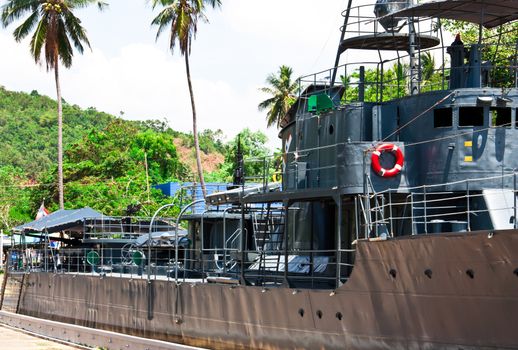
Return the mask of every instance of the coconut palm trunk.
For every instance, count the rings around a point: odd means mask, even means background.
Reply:
[[[189,90],[191,103],[192,112],[193,128],[193,138],[194,140],[196,159],[198,175],[204,199],[207,195],[203,174],[203,170],[201,160],[201,154],[199,144],[198,134],[197,129],[197,123],[195,103],[193,89],[191,79],[189,61],[189,55],[184,55],[185,59],[186,72]]]
[[[82,27],[80,19],[75,16],[73,10],[95,5],[102,11],[107,5],[103,0],[55,0],[51,1],[33,0],[6,0],[0,8],[0,23],[4,26],[8,26],[28,13],[30,15],[14,30],[13,35],[16,41],[20,42],[30,34],[31,30],[35,28],[30,44],[30,52],[36,63],[40,63],[44,59],[46,63],[47,72],[54,69],[57,98],[58,112],[58,192],[60,209],[64,209],[63,162],[63,144],[62,137],[63,123],[61,90],[59,76],[59,60],[65,68],[71,68],[74,48],[82,54],[84,50],[84,45],[91,47],[86,34],[86,30]]]
[[[193,119],[193,136],[195,147],[196,158],[198,175],[204,198],[207,196],[201,161],[199,142],[197,128],[196,112],[193,89],[191,80],[189,62],[189,57],[191,50],[191,45],[192,39],[196,36],[198,19],[208,22],[207,18],[203,12],[207,4],[213,8],[221,6],[221,0],[152,0],[153,8],[158,6],[163,7],[159,14],[152,20],[152,25],[158,25],[156,40],[165,29],[170,26],[170,33],[169,46],[172,52],[177,42],[181,53],[185,58],[186,72],[190,96]]]
[[[58,118],[58,143],[57,147],[58,155],[58,181],[59,203],[60,209],[64,209],[64,196],[63,173],[63,128],[62,107],[62,103],[61,90],[59,76],[59,61],[56,57],[54,67],[55,77],[55,81],[57,97],[58,113],[57,120]]]

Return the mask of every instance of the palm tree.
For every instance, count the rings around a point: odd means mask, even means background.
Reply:
[[[429,81],[435,72],[435,60],[433,55],[428,51],[421,55],[421,66],[422,80],[426,82],[427,81]]]
[[[71,67],[73,55],[72,44],[82,55],[85,43],[90,49],[90,44],[86,35],[86,31],[81,25],[80,19],[73,14],[73,10],[86,7],[95,4],[101,10],[108,6],[105,2],[98,0],[8,0],[6,4],[2,6],[1,17],[2,26],[6,27],[26,14],[30,15],[13,32],[15,40],[19,42],[29,35],[33,28],[35,29],[30,42],[30,51],[36,63],[40,63],[43,48],[47,71],[54,70],[58,109],[58,180],[59,202],[60,208],[64,209],[63,180],[62,104],[61,90],[59,75],[59,60],[66,69]]]
[[[206,197],[206,191],[200,155],[200,150],[198,137],[196,112],[193,89],[191,79],[189,63],[189,56],[191,52],[191,43],[197,32],[198,20],[209,22],[204,12],[207,5],[216,8],[221,6],[221,0],[152,0],[153,9],[159,6],[163,7],[158,15],[152,21],[152,25],[158,25],[156,40],[164,30],[169,27],[170,38],[169,45],[172,53],[178,41],[180,53],[184,56],[188,86],[190,95],[193,123],[193,134],[195,149],[198,174],[204,198]]]
[[[299,90],[299,85],[297,81],[292,81],[291,77],[292,73],[292,68],[282,65],[279,69],[279,75],[271,74],[267,77],[266,81],[269,86],[261,88],[259,90],[272,96],[265,100],[258,105],[258,109],[261,111],[268,109],[267,116],[267,126],[269,127],[275,124],[279,128],[282,119],[287,113],[291,106],[296,100],[296,95]]]

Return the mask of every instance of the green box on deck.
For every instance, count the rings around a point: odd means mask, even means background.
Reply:
[[[313,112],[318,113],[330,110],[333,108],[333,103],[329,96],[325,93],[321,93],[321,94],[312,95],[309,97],[308,106],[308,112]]]

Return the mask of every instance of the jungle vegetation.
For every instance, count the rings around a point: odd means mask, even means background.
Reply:
[[[153,189],[153,185],[172,181],[191,182],[197,179],[197,167],[186,164],[182,159],[194,158],[192,133],[184,133],[173,130],[162,120],[128,121],[97,110],[93,107],[82,109],[63,100],[63,136],[64,151],[63,164],[65,208],[69,209],[89,206],[108,215],[124,215],[129,205],[140,204],[141,210],[137,215],[150,216],[160,206],[174,200]],[[6,232],[15,225],[33,220],[42,200],[51,212],[59,209],[56,156],[57,129],[56,116],[56,101],[35,91],[29,93],[9,91],[0,86],[0,130],[3,136],[3,149],[0,153],[0,228]],[[204,174],[212,182],[229,182],[232,178],[237,137],[227,142],[221,130],[202,130],[199,135],[200,149],[203,156],[218,155],[219,162],[213,171]],[[265,134],[245,129],[241,134],[241,143],[246,156],[265,156],[268,152]]]
[[[44,1],[36,0],[10,0],[2,7],[1,18],[1,23],[6,27],[23,17],[28,15],[12,33],[17,42],[21,42],[34,29],[30,43],[30,53],[37,64],[44,60],[46,64],[47,71],[53,71],[54,75],[57,97],[57,123],[58,127],[57,138],[58,187],[60,208],[64,209],[63,164],[63,116],[59,69],[60,65],[66,68],[70,68],[72,64],[74,47],[78,52],[82,54],[86,45],[90,49],[90,44],[80,19],[74,15],[74,11],[92,5],[96,5],[100,11],[107,7],[107,3],[97,0],[63,0],[59,1],[53,0]]]

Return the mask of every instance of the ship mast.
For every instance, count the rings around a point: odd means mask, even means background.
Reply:
[[[345,16],[344,17],[344,23],[341,29],[341,35],[335,60],[335,63],[334,63],[332,76],[330,82],[330,86],[333,87],[335,82],[339,63],[340,57],[341,56],[340,45],[344,39],[345,37],[346,28],[348,23],[351,8],[352,4],[352,0],[349,0]]]
[[[408,53],[410,62],[410,94],[414,95],[419,93],[419,70],[417,65],[418,61],[416,57],[416,51],[417,46],[416,39],[417,39],[416,34],[413,17],[408,17],[407,23],[408,21],[409,43],[409,49]],[[414,5],[414,1],[410,0],[408,5],[412,6]]]

